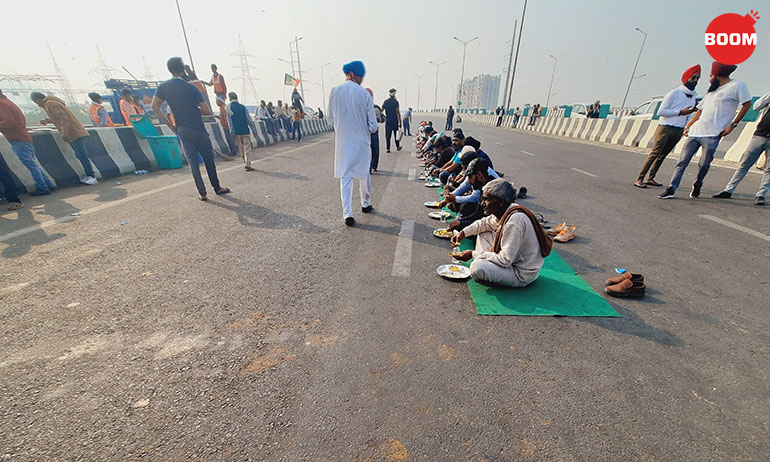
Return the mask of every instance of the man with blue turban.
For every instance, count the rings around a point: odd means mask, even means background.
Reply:
[[[355,222],[352,212],[352,201],[353,179],[358,177],[362,212],[367,214],[373,210],[370,202],[371,188],[370,178],[371,148],[371,133],[377,132],[378,126],[375,115],[372,97],[361,85],[365,72],[365,67],[361,61],[353,61],[344,65],[342,70],[346,77],[345,82],[333,88],[330,93],[327,118],[335,131],[335,177],[340,179],[341,196],[343,209],[343,216],[346,226],[352,226]]]

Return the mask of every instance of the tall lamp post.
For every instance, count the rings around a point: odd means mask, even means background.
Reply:
[[[190,50],[189,43],[187,36],[183,19],[179,3],[179,0],[176,0],[176,4],[177,8],[184,37],[188,54],[190,61],[190,65],[193,70],[195,70],[195,67],[193,61],[192,55]]]
[[[548,94],[546,104],[546,108],[550,108],[549,103],[551,95],[552,86],[555,74],[555,72],[557,64],[557,60],[553,55],[549,55],[554,61],[554,66],[553,68],[551,80],[549,86]],[[550,109],[549,112],[550,114]]]
[[[437,104],[438,84],[439,70],[440,66],[446,63],[446,61],[444,61],[440,63],[436,63],[432,61],[428,61],[435,66],[436,66],[436,83],[434,99],[434,111],[438,110],[437,109]]]
[[[321,66],[321,81],[322,91],[323,105],[323,109],[326,109],[325,97],[325,93],[324,76],[323,71],[324,67],[331,64],[332,63],[326,63]]]
[[[477,36],[470,40],[464,41],[455,36],[453,38],[463,44],[463,55],[461,71],[461,76],[459,92],[458,110],[463,101],[463,92],[464,72],[466,53],[467,44],[469,44],[479,38]]]
[[[625,107],[626,100],[632,83],[635,77],[637,68],[646,40],[648,34],[636,26],[635,30],[643,34],[643,41],[632,73],[629,82],[623,101],[621,105],[621,108]]]
[[[421,110],[420,109],[420,98],[421,82],[421,78],[425,76],[427,74],[423,74],[419,75],[415,73],[416,74],[412,74],[418,79],[418,86],[417,105],[417,111]]]

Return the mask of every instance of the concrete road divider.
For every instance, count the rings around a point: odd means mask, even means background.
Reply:
[[[109,179],[132,173],[137,170],[158,170],[158,165],[147,140],[139,136],[132,127],[88,128],[90,136],[85,140],[97,179]],[[64,141],[57,130],[32,131],[33,141],[38,159],[43,169],[59,188],[63,187],[77,185],[84,174],[82,167],[69,144]],[[19,193],[34,192],[35,185],[31,175],[12,150],[9,141],[0,135],[0,162],[5,162],[10,170]],[[276,135],[269,134],[264,122],[256,121],[258,132],[257,136],[251,135],[254,145],[260,147],[286,141],[289,135],[283,130],[276,130]],[[206,129],[216,150],[229,153],[224,131],[219,123],[206,123]],[[333,130],[325,119],[302,119],[301,126],[303,137]],[[156,127],[160,135],[173,135],[172,131],[164,125]],[[0,197],[3,192],[0,186]]]

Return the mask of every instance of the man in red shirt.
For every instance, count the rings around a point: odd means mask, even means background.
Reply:
[[[213,86],[216,97],[225,101],[226,99],[227,89],[225,81],[223,75],[218,73],[218,69],[216,64],[211,64],[212,77],[209,82],[201,82],[204,84],[209,86]]]
[[[30,172],[34,181],[37,189],[30,194],[34,196],[50,194],[55,187],[53,182],[38,163],[32,137],[26,127],[26,120],[20,109],[8,98],[0,91],[0,131],[10,143],[13,150],[21,161]]]

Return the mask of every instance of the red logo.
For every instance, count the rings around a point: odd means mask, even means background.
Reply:
[[[754,25],[759,17],[758,12],[753,10],[744,16],[733,13],[724,14],[717,17],[708,25],[705,34],[705,45],[708,52],[713,59],[723,64],[736,65],[746,61],[753,53],[757,44],[757,36]]]

